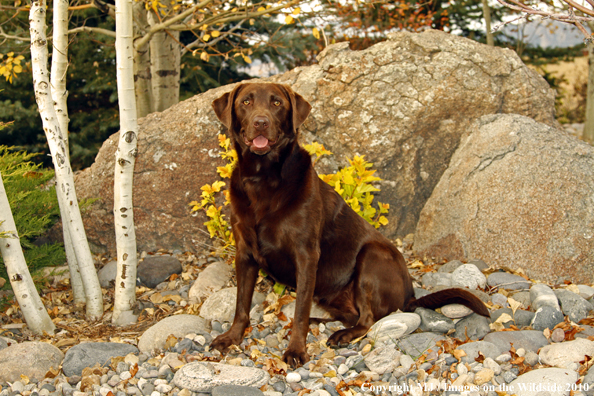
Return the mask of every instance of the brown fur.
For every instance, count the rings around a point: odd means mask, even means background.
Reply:
[[[293,366],[301,365],[310,359],[306,351],[306,339],[310,321],[309,313],[313,300],[328,311],[334,319],[342,321],[347,328],[334,333],[328,340],[329,345],[346,343],[365,334],[373,323],[397,309],[411,311],[418,307],[435,307],[454,302],[463,304],[486,317],[490,313],[483,303],[470,292],[458,289],[445,290],[416,300],[413,295],[413,286],[403,256],[384,236],[351,209],[332,187],[320,180],[312,165],[309,154],[298,144],[298,129],[310,112],[311,106],[298,94],[284,84],[241,84],[212,103],[215,113],[230,132],[238,155],[238,163],[230,182],[231,222],[236,241],[236,268],[238,288],[235,319],[229,331],[219,336],[210,345],[224,353],[230,345],[241,343],[245,329],[249,324],[250,305],[259,268],[263,269],[277,281],[296,289],[297,299],[291,339],[282,360]]]

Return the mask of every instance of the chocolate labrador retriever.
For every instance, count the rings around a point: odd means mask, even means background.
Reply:
[[[312,301],[316,302],[336,320],[342,321],[347,328],[336,332],[328,339],[328,345],[346,343],[365,334],[374,322],[397,310],[411,311],[418,307],[436,308],[448,303],[462,303],[484,317],[490,315],[486,306],[470,292],[459,289],[448,289],[415,300],[411,279],[403,256],[384,236],[351,209],[332,187],[321,180],[314,169],[309,154],[298,143],[298,130],[309,114],[311,105],[286,85],[267,83],[249,83],[239,85],[213,102],[215,114],[231,133],[238,160],[230,181],[231,222],[236,241],[236,273],[238,287],[235,318],[230,330],[214,339],[210,347],[225,352],[231,344],[240,344],[249,323],[249,313],[253,292],[260,267],[277,281],[296,289],[296,306],[291,338],[282,360],[295,367],[310,360],[306,350],[306,338],[309,327]]]

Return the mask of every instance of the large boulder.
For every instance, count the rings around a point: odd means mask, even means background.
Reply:
[[[414,231],[419,214],[445,169],[463,134],[475,119],[490,113],[519,113],[554,126],[554,94],[543,79],[525,66],[513,51],[491,47],[438,31],[427,31],[420,34],[403,32],[392,35],[390,39],[362,51],[349,51],[347,43],[332,45],[319,55],[319,64],[300,68],[263,80],[288,84],[313,104],[312,113],[302,128],[302,142],[319,141],[335,154],[329,160],[321,161],[321,171],[330,173],[346,163],[345,157],[361,154],[373,163],[383,181],[378,199],[391,204],[389,224],[383,231],[389,236],[403,236]],[[191,217],[188,203],[201,197],[200,186],[218,179],[215,168],[221,165],[216,135],[223,130],[211,107],[211,102],[234,86],[225,86],[197,95],[161,113],[155,113],[139,120],[138,151],[134,183],[135,223],[139,249],[152,251],[161,248],[195,250],[204,241],[203,216]],[[76,183],[80,198],[100,198],[83,216],[89,239],[95,245],[111,251],[115,249],[113,226],[113,161],[118,138],[117,133],[106,141],[98,154],[95,164],[77,175]]]
[[[575,282],[594,283],[594,148],[558,130],[518,115],[492,115],[483,117],[475,123],[468,138],[462,142],[421,213],[415,236],[414,249],[422,255],[459,259],[480,258],[495,267],[523,268],[530,277],[555,282],[568,278]]]

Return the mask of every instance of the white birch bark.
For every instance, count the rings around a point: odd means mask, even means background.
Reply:
[[[134,60],[134,74],[136,97],[137,113],[137,117],[141,118],[154,111],[154,104],[152,92],[151,73],[151,67],[150,50],[149,43],[143,40],[138,40],[133,44],[135,45]],[[134,20],[138,35],[143,36],[149,29],[147,11],[144,2],[135,2],[133,5]]]
[[[6,232],[11,237],[0,239],[0,251],[5,264],[11,285],[28,327],[32,331],[36,334],[42,335],[45,331],[49,334],[54,334],[55,326],[51,320],[46,309],[41,300],[38,294],[28,269],[20,243],[14,220],[1,176],[0,174],[0,232]]]
[[[137,135],[138,131],[134,82],[134,67],[133,63],[134,55],[133,30],[133,0],[116,0],[116,58],[118,97],[120,115],[120,133],[118,147],[116,154],[114,178],[114,219],[116,238],[117,262],[117,273],[115,285],[114,309],[112,322],[121,325],[135,322],[137,318],[132,312],[136,301],[136,277],[137,265],[136,240],[133,216],[133,173],[137,148]]]
[[[86,297],[86,315],[89,320],[99,320],[103,313],[103,303],[101,290],[83,225],[75,190],[73,174],[67,154],[67,150],[57,117],[54,109],[47,66],[48,60],[48,52],[46,34],[46,0],[36,0],[31,3],[30,14],[31,55],[32,62],[33,80],[35,95],[52,158],[56,177],[56,189],[62,190],[57,199],[62,199],[62,204],[68,217],[62,220],[69,223],[70,234],[80,270]]]
[[[152,91],[154,103],[154,111],[163,111],[179,102],[180,74],[181,54],[179,42],[179,31],[172,30],[168,31],[164,30],[154,34],[150,41],[150,49],[152,84]],[[154,26],[160,22],[152,12],[149,16],[149,23]]]
[[[68,0],[55,0],[53,4],[53,47],[51,77],[52,93],[57,119],[63,134],[63,140],[66,147],[66,157],[69,161],[68,127],[69,121],[67,106],[66,74],[68,66],[67,52],[68,48]],[[68,228],[69,222],[64,219],[62,223],[65,251],[70,274],[70,281],[73,292],[73,299],[75,304],[80,304],[85,303],[84,287],[78,266],[78,263]],[[61,218],[67,219],[66,208],[62,208],[62,203],[65,202],[64,197],[58,200],[60,207]],[[62,194],[61,189],[56,189],[57,194]]]

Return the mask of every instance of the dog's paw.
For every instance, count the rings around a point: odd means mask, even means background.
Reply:
[[[344,329],[334,332],[329,338],[327,342],[327,346],[337,347],[341,347],[346,346],[352,341],[353,337],[352,332],[348,329]]]
[[[228,351],[230,346],[234,344],[239,344],[234,339],[225,333],[221,335],[220,335],[213,340],[210,345],[210,350],[216,349],[217,350],[224,354]]]
[[[306,363],[309,359],[309,355],[303,350],[294,350],[288,349],[283,355],[282,360],[286,363],[293,368],[299,367]]]

